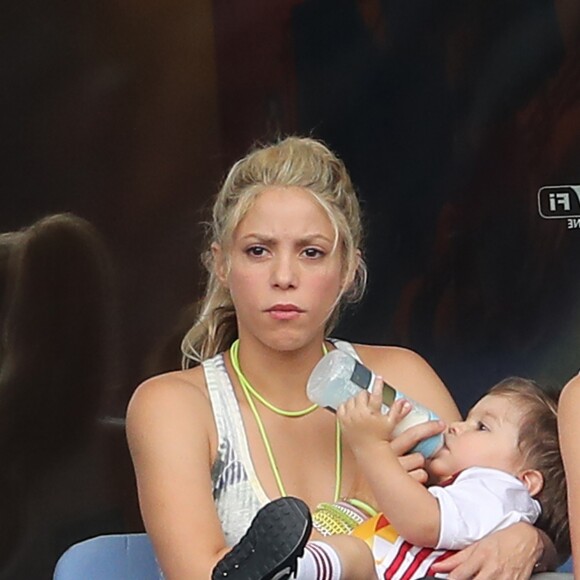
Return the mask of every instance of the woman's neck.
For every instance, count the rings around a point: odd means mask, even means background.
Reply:
[[[323,341],[322,337],[298,349],[292,350],[280,350],[270,347],[254,339],[241,337],[239,345],[239,366],[244,375],[252,386],[256,390],[272,404],[290,410],[302,409],[309,404],[306,394],[306,384],[312,370],[323,355]]]

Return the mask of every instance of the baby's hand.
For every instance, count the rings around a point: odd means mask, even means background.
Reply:
[[[355,453],[359,450],[378,443],[383,444],[390,441],[393,437],[393,431],[398,423],[408,414],[411,409],[410,403],[402,399],[395,401],[386,415],[381,414],[382,404],[382,395],[384,384],[381,377],[377,377],[373,386],[371,394],[365,390],[347,401],[338,408],[337,414],[345,439]]]

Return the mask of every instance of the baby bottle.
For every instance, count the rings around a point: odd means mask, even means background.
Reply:
[[[307,395],[312,402],[334,411],[344,402],[359,393],[361,388],[371,390],[376,377],[374,373],[346,352],[338,349],[329,352],[320,360],[311,373],[307,385]],[[386,414],[395,400],[403,398],[411,404],[412,409],[397,426],[394,431],[395,436],[407,429],[417,424],[432,420],[438,420],[437,415],[425,407],[409,398],[384,382],[382,413]],[[443,444],[443,434],[437,434],[418,443],[410,452],[420,452],[425,458],[429,458],[437,452]]]

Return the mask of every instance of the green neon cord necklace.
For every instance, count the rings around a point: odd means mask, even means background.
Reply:
[[[266,451],[271,468],[281,495],[286,497],[287,493],[282,481],[279,469],[274,456],[270,441],[254,401],[254,397],[267,408],[278,415],[295,418],[304,416],[311,413],[317,409],[318,405],[314,404],[302,410],[296,411],[287,411],[279,408],[268,401],[253,388],[241,370],[239,362],[239,339],[232,344],[230,351],[230,359],[234,370],[255,420]],[[342,447],[340,427],[337,419],[336,424],[336,467],[334,501],[338,501],[340,495],[342,479]],[[327,354],[327,349],[325,344],[323,344],[323,353]]]

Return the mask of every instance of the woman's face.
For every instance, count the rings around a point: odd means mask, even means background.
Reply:
[[[322,340],[326,321],[332,312],[342,289],[342,274],[340,249],[333,250],[335,240],[334,229],[325,211],[305,189],[294,187],[270,187],[260,193],[252,206],[234,232],[227,270],[221,248],[214,247],[220,278],[228,287],[236,310],[240,338],[251,336],[269,346],[283,350],[297,349],[313,340]]]

